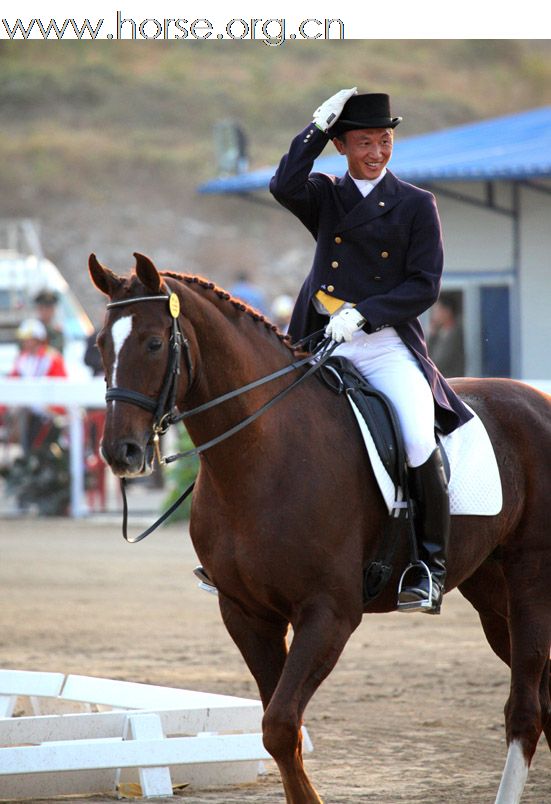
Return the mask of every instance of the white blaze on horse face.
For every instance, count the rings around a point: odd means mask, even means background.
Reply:
[[[132,315],[127,315],[117,320],[113,325],[111,329],[111,334],[113,342],[114,354],[114,358],[112,370],[112,375],[110,381],[110,386],[117,387],[117,372],[120,354],[124,344],[131,332],[132,328]]]
[[[506,763],[502,777],[495,804],[520,804],[529,769],[522,749],[521,744],[518,740],[513,740],[509,745]]]

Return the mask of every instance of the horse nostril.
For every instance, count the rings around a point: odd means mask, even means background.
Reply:
[[[145,456],[145,452],[139,441],[136,441],[132,439],[111,441],[104,438],[101,444],[101,450],[102,456],[106,463],[118,474],[129,472],[133,474],[141,471],[144,464]]]
[[[141,446],[137,442],[129,441],[121,443],[120,456],[121,461],[130,467],[141,466],[143,459],[143,451]]]

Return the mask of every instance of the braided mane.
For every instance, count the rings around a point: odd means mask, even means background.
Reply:
[[[294,352],[291,345],[289,336],[282,333],[279,328],[251,306],[234,297],[229,293],[223,289],[217,286],[211,281],[203,277],[195,275],[190,275],[169,271],[160,271],[161,276],[171,278],[185,282],[189,285],[201,288],[208,291],[212,291],[218,299],[229,303],[237,310],[251,317],[254,321],[262,324],[270,331],[275,334],[280,341],[288,348]]]

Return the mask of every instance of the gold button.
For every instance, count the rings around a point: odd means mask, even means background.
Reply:
[[[331,267],[333,268],[337,268],[339,267],[339,263],[338,261],[334,261],[331,263]]]
[[[334,292],[335,289],[333,285],[328,285],[327,287],[327,291],[330,293]]]
[[[387,251],[382,251],[380,256],[385,259],[389,257],[389,252]]]
[[[340,236],[336,236],[334,240],[335,240],[335,243],[340,244],[342,243],[342,238]]]

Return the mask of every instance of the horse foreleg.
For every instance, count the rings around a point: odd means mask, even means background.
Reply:
[[[279,682],[264,715],[263,726],[264,746],[275,759],[280,771],[288,804],[320,804],[321,800],[308,778],[303,765],[301,739],[302,718],[306,705],[317,688],[333,668],[356,623],[352,624],[348,619],[338,614],[336,604],[332,605],[326,601],[319,600],[304,607],[293,624],[294,634],[288,656]]]
[[[280,678],[287,654],[286,634],[288,629],[288,623],[283,620],[266,620],[250,614],[232,601],[220,594],[219,599],[220,611],[227,630],[240,651],[257,684],[264,709],[268,704]]]

